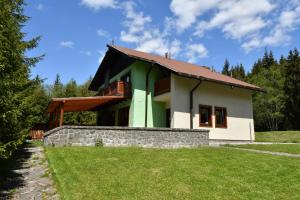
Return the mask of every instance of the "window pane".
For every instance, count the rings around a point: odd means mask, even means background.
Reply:
[[[199,106],[199,111],[200,125],[206,125],[210,126],[211,124],[211,107],[207,106]]]
[[[216,126],[217,125],[222,126],[226,126],[226,108],[215,108]]]

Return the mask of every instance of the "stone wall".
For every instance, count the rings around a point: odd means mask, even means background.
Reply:
[[[44,144],[47,146],[93,146],[97,143],[101,143],[105,146],[115,147],[126,146],[152,147],[157,148],[169,148],[192,147],[196,147],[209,144],[209,130],[174,129],[170,128],[143,128],[121,127],[82,126],[62,126],[51,130],[45,133],[44,138]]]

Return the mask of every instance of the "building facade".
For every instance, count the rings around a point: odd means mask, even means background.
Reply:
[[[97,110],[97,124],[101,126],[157,127],[183,128],[194,129],[209,129],[209,139],[216,140],[249,141],[254,140],[254,128],[252,102],[252,93],[262,90],[258,87],[212,71],[205,67],[197,66],[174,60],[170,58],[145,53],[122,47],[108,46],[109,49],[106,54],[90,86],[90,89],[97,91],[99,96],[111,95],[123,95],[127,97],[124,100],[104,105]],[[120,89],[118,85],[122,85],[122,93],[115,93]]]

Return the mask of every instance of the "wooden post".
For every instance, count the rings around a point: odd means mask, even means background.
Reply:
[[[63,121],[64,109],[64,102],[62,102],[60,106],[60,113],[59,126],[62,126],[63,125]]]

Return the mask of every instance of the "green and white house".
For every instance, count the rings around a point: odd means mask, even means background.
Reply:
[[[256,86],[212,71],[206,67],[198,66],[188,63],[175,60],[171,58],[167,55],[163,56],[154,55],[118,46],[108,45],[108,49],[99,67],[89,88],[91,90],[97,91],[99,96],[119,96],[124,97],[122,100],[110,102],[97,107],[97,125],[102,126],[156,127],[182,128],[189,129],[209,129],[209,139],[219,141],[225,140],[236,141],[249,141],[254,140],[254,128],[252,102],[252,94],[257,91],[262,91],[262,89]]]

